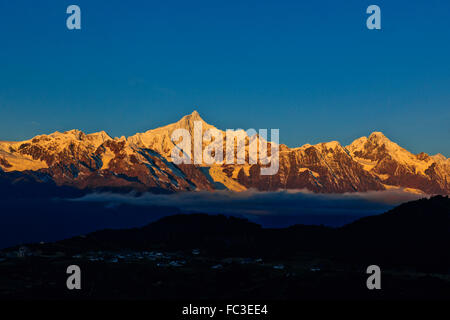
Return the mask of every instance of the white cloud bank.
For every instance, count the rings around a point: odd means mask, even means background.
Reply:
[[[110,207],[123,203],[146,207],[147,206],[176,207],[185,213],[203,213],[242,216],[266,226],[282,227],[298,223],[311,224],[342,225],[360,217],[382,213],[401,203],[418,199],[425,196],[406,192],[400,189],[395,190],[375,191],[360,193],[330,194],[316,194],[303,190],[295,190],[272,192],[261,192],[253,190],[242,192],[219,191],[211,192],[202,191],[198,192],[183,192],[171,194],[154,194],[146,193],[138,196],[131,194],[126,195],[106,193],[96,194],[90,194],[73,201],[103,202]]]

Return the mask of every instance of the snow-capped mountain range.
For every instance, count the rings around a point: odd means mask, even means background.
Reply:
[[[174,144],[171,140],[171,135],[174,130],[182,128],[192,133],[195,121],[201,121],[203,131],[216,127],[206,123],[195,110],[177,122],[163,127],[136,134],[130,137],[112,138],[105,132],[86,134],[78,130],[73,130],[62,133],[56,132],[49,135],[40,135],[26,141],[14,142],[0,141],[0,179],[11,173],[20,173],[39,182],[53,182],[61,186],[72,186],[80,189],[117,188],[129,188],[141,191],[163,190],[178,191],[229,189],[235,191],[242,191],[251,188],[266,191],[284,189],[307,189],[314,192],[327,193],[359,192],[397,188],[402,188],[411,192],[431,194],[450,194],[450,159],[440,154],[430,156],[424,153],[413,154],[391,141],[380,132],[374,132],[368,137],[361,137],[346,147],[335,141],[311,145],[307,144],[297,148],[290,148],[284,145],[279,145],[279,171],[276,175],[266,176],[260,174],[260,165],[216,164],[212,165],[174,164],[170,157]]]

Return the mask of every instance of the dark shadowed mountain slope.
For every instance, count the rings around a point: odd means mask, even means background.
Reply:
[[[300,300],[423,299],[450,299],[449,229],[450,201],[447,197],[435,197],[407,203],[376,217],[362,219],[343,228],[298,225],[282,229],[265,229],[244,219],[198,214],[167,217],[141,228],[121,230],[106,230],[47,244],[33,244],[0,251],[0,299],[94,299],[199,300],[205,299],[254,301],[287,300]],[[82,271],[82,290],[67,290],[66,283],[67,279],[66,268],[70,265],[79,265]],[[381,290],[367,290],[367,266],[376,264],[381,268]],[[119,208],[129,214],[138,208]]]
[[[265,229],[244,219],[230,217],[199,214],[169,216],[141,228],[121,230],[107,230],[95,232],[83,237],[78,237],[43,246],[49,250],[56,248],[72,253],[96,250],[189,250],[193,248],[199,248],[210,255],[217,256],[242,256],[265,257],[285,259],[306,253],[359,264],[372,264],[404,266],[429,270],[448,271],[450,267],[450,256],[448,248],[450,241],[450,201],[448,197],[437,196],[432,198],[414,201],[403,204],[384,214],[364,218],[341,228],[298,225],[282,229]]]
[[[450,268],[450,252],[448,247],[450,243],[450,201],[448,197],[437,196],[429,199],[423,199],[406,203],[399,206],[382,215],[363,218],[340,229],[342,235],[340,241],[341,246],[353,249],[346,252],[355,255],[358,259],[375,260],[389,264],[406,263],[418,266],[438,267]]]

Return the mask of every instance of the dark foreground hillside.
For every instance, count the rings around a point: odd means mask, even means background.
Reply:
[[[264,299],[272,300],[311,299],[450,299],[450,256],[448,248],[450,241],[450,198],[438,196],[432,198],[405,203],[384,214],[361,219],[342,228],[299,225],[283,229],[265,229],[256,224],[237,218],[199,214],[170,216],[138,229],[106,230],[49,244],[36,244],[5,250],[0,254],[0,299],[35,298],[64,299],[68,298],[99,299]],[[66,287],[66,267],[74,264],[80,266],[83,274],[81,291],[69,291]],[[366,288],[366,267],[374,264],[380,266],[382,273],[382,289],[371,291]]]

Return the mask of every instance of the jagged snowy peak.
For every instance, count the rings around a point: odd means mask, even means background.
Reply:
[[[188,131],[192,140],[192,146],[191,150],[193,159],[201,159],[204,148],[214,142],[203,141],[203,136],[207,130],[213,130],[219,132],[222,136],[223,143],[222,148],[224,152],[224,160],[228,156],[232,156],[239,153],[239,150],[244,149],[246,153],[244,154],[248,155],[248,144],[256,140],[256,143],[259,143],[259,139],[266,141],[257,134],[251,137],[248,136],[246,130],[233,130],[236,138],[245,140],[245,146],[236,145],[234,149],[227,152],[226,141],[227,131],[220,130],[204,121],[197,111],[194,111],[190,114],[185,116],[178,121],[172,124],[158,128],[150,130],[144,133],[138,133],[135,135],[128,138],[127,141],[130,145],[139,148],[144,148],[153,150],[158,152],[171,161],[171,154],[175,144],[171,139],[173,132],[178,129],[184,129]],[[196,123],[201,125],[202,150],[195,150],[194,145],[195,127]]]
[[[16,142],[4,142],[0,143],[0,149],[1,155],[5,162],[9,163],[5,171],[13,171],[36,170],[43,168],[47,168],[57,162],[72,159],[81,160],[87,154],[94,153],[99,146],[106,141],[112,138],[103,131],[90,134],[86,134],[79,130],[72,130],[61,133],[57,132],[47,135],[39,135],[29,140]]]
[[[450,164],[450,158],[447,158],[443,155],[439,153],[435,155],[432,155],[431,158],[435,161],[439,163],[445,163]]]
[[[24,144],[31,143],[45,147],[58,147],[59,150],[70,144],[75,143],[83,143],[94,147],[98,147],[102,143],[108,140],[112,139],[107,133],[103,131],[90,134],[86,134],[79,130],[74,129],[74,130],[67,131],[62,133],[57,131],[51,134],[47,135],[39,135],[29,140],[14,142],[0,142],[0,149],[5,151],[17,148]]]
[[[368,138],[362,137],[356,140],[350,145],[346,147],[349,150],[350,154],[360,161],[368,170],[372,170],[380,161],[393,160],[400,164],[407,166],[414,173],[424,173],[425,171],[434,161],[431,157],[424,153],[416,155],[408,151],[389,139],[382,132],[373,132]]]
[[[401,147],[396,143],[388,139],[385,135],[380,132],[374,132],[368,137],[362,137],[356,140],[350,145],[346,147],[352,156],[357,161],[363,166],[365,170],[375,175],[384,183],[388,186],[393,186],[406,187],[420,190],[429,193],[448,193],[450,178],[450,171],[447,165],[447,160],[443,155],[431,156],[425,153],[414,154]]]
[[[171,139],[172,133],[178,129],[187,129],[193,138],[194,134],[194,126],[197,121],[201,123],[203,132],[209,129],[218,129],[211,125],[210,125],[203,120],[197,111],[195,111],[190,114],[185,116],[178,121],[174,123],[158,128],[146,131],[145,133],[138,133],[128,138],[127,141],[129,144],[139,148],[144,148],[151,149],[158,152],[167,158],[170,158],[171,152],[175,145]]]
[[[350,145],[346,148],[353,154],[357,154],[367,159],[375,160],[379,160],[388,155],[395,160],[406,165],[415,165],[419,167],[423,167],[423,163],[430,163],[438,161],[445,161],[448,159],[441,154],[430,156],[423,152],[416,154],[410,152],[389,139],[381,132],[373,132],[368,138],[364,137],[357,139]]]
[[[368,137],[362,137],[356,140],[346,148],[353,154],[357,154],[359,157],[374,160],[376,160],[381,157],[388,153],[396,157],[397,160],[408,160],[414,158],[414,155],[390,140],[381,132],[374,132]]]

